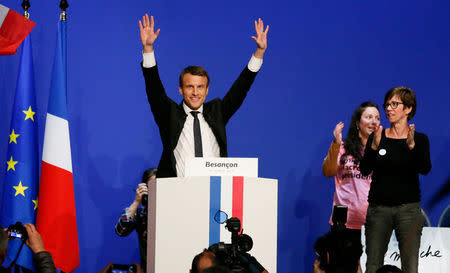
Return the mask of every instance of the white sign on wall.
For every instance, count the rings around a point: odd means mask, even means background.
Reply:
[[[419,272],[447,273],[450,272],[450,228],[424,227],[422,232],[421,243],[419,253]],[[401,268],[401,263],[398,242],[393,232],[385,257],[384,264],[394,265]],[[367,259],[364,246],[364,252],[360,261],[364,273]],[[364,228],[362,231],[362,242],[365,246]]]

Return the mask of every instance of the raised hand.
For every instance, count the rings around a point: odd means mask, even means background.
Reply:
[[[373,141],[371,147],[373,150],[377,150],[381,140],[381,136],[383,128],[380,124],[379,126],[374,132],[374,136]]]
[[[45,251],[42,239],[40,235],[33,224],[28,223],[24,225],[28,235],[28,239],[25,243],[32,251],[35,254],[42,251]]]
[[[415,146],[414,136],[415,132],[415,126],[414,124],[410,124],[408,128],[407,140],[406,141],[407,144],[409,149],[412,150]]]
[[[148,189],[147,184],[143,183],[139,183],[141,184],[138,184],[138,188],[136,189],[135,202],[137,202],[137,204],[139,204],[143,201],[142,200],[143,195],[148,194]]]
[[[333,132],[334,138],[334,142],[338,144],[341,144],[342,142],[342,131],[344,127],[344,123],[343,122],[339,122],[335,127],[335,128]]]
[[[254,25],[255,23],[255,28],[256,36],[252,36],[251,38],[256,41],[257,46],[257,50],[254,55],[256,56],[254,57],[262,58],[265,51],[267,47],[267,35],[269,28],[267,24],[265,31],[264,28],[264,24],[261,18],[260,18],[256,21],[255,19]]]
[[[144,53],[148,53],[153,51],[153,45],[158,36],[160,32],[159,28],[155,33],[154,28],[155,24],[153,15],[149,18],[148,14],[143,15],[142,23],[140,20],[139,23],[141,41],[143,45],[144,49]]]

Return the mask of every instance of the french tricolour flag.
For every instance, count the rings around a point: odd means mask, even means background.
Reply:
[[[47,250],[52,254],[56,267],[65,272],[72,272],[79,266],[79,250],[77,230],[75,204],[69,128],[67,105],[66,31],[66,21],[60,21],[58,25],[58,35],[49,100],[45,130],[39,196],[39,204],[36,223]]]
[[[244,177],[226,177],[212,176],[210,179],[210,195],[209,238],[209,245],[219,242],[230,242],[230,232],[220,225],[227,219],[234,217],[241,219],[241,227],[244,226],[243,209]]]
[[[0,55],[12,55],[16,53],[18,47],[22,42],[29,34],[36,23],[28,19],[16,12],[0,4]]]

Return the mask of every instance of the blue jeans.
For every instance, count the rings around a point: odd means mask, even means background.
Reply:
[[[384,262],[384,258],[393,229],[398,241],[401,260],[401,265],[403,273],[418,273],[418,259],[423,223],[421,211],[420,202],[415,203],[411,203],[394,206],[370,205],[368,207],[365,227],[366,247],[367,260],[366,267],[366,273],[375,273],[378,268],[382,266]]]

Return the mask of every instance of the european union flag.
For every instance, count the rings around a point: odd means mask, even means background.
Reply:
[[[34,83],[34,77],[31,42],[29,35],[23,43],[12,116],[8,143],[8,150],[6,158],[5,179],[1,208],[0,223],[3,227],[7,227],[12,224],[18,221],[24,223],[35,223],[36,214],[38,203],[38,173],[39,171],[36,99]],[[27,246],[23,246],[19,257],[16,264],[25,267],[34,271],[32,259],[33,254]],[[9,242],[8,247],[7,257],[5,261],[5,265],[9,265],[16,257],[22,242],[20,239],[15,239]]]

